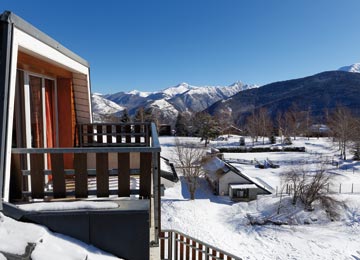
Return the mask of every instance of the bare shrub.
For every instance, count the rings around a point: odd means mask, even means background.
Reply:
[[[290,185],[292,188],[292,204],[296,205],[299,199],[300,199],[304,206],[305,210],[313,210],[313,204],[315,201],[319,201],[322,208],[326,210],[327,213],[331,219],[336,219],[338,216],[338,210],[340,202],[335,199],[327,194],[328,185],[330,185],[335,176],[328,172],[326,168],[325,163],[317,165],[314,170],[310,171],[310,170],[303,167],[294,168],[285,173],[282,177],[282,181],[284,182],[284,185]]]

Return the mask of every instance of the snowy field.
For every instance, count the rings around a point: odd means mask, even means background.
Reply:
[[[306,153],[284,152],[262,153],[226,153],[225,158],[253,160],[255,158],[259,161],[267,159],[283,162],[278,169],[258,169],[253,165],[233,164],[253,178],[260,178],[275,190],[281,185],[279,175],[292,167],[302,167],[294,162],[317,160],[332,160],[340,162],[339,167],[329,165],[327,169],[336,176],[332,190],[336,199],[344,202],[346,206],[341,206],[339,220],[331,221],[325,212],[315,204],[315,210],[311,212],[305,212],[301,206],[295,207],[291,205],[289,196],[284,197],[281,205],[280,214],[277,213],[280,197],[275,195],[259,196],[257,201],[233,203],[227,196],[214,196],[205,179],[202,180],[194,201],[190,201],[185,182],[180,175],[182,181],[166,189],[165,195],[162,199],[162,229],[174,229],[222,249],[245,259],[360,259],[360,163],[349,160],[345,162],[338,160],[337,152],[332,142],[328,138],[312,139],[298,138],[294,142],[293,146],[306,146]],[[161,137],[160,141],[162,145],[162,156],[173,158],[173,148],[175,140],[173,137]],[[250,225],[249,216],[253,218],[278,220],[288,225]],[[238,145],[239,137],[234,137],[226,141],[212,142],[210,146],[217,146]],[[181,138],[181,142],[200,144],[198,138]],[[338,194],[340,182],[342,193]],[[304,167],[314,167],[313,164]],[[246,142],[251,143],[247,138]]]

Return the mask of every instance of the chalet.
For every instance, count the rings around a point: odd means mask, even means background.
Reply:
[[[206,173],[207,178],[211,186],[213,187],[215,194],[220,195],[228,195],[232,200],[237,201],[248,201],[256,199],[258,195],[264,195],[271,194],[270,190],[265,187],[255,180],[229,163],[222,160],[215,155],[212,154],[203,159],[203,168]]]
[[[124,124],[93,124],[92,119],[89,63],[13,13],[7,11],[0,15],[0,120],[1,124],[0,131],[0,209],[5,214],[16,219],[45,225],[54,231],[69,235],[126,259],[149,259],[159,245],[160,219],[159,171],[160,149],[155,125],[148,123]],[[62,210],[56,209],[56,203],[60,201],[74,202],[85,199],[89,204],[92,200],[114,202],[118,207],[90,209],[75,208]],[[39,203],[46,203],[48,209],[41,211],[35,211]]]

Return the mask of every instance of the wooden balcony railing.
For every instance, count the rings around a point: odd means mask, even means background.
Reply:
[[[116,146],[150,146],[151,128],[151,123],[129,123],[119,124],[105,123],[85,124],[81,124],[77,125],[78,146],[84,147],[103,146],[107,147]]]
[[[241,260],[241,258],[233,255],[213,246],[191,237],[182,233],[178,231],[172,230],[162,230],[160,233],[160,254],[161,260],[226,260]]]
[[[20,171],[20,176],[30,177],[23,178],[22,193],[24,197],[39,198],[51,197],[58,198],[64,198],[74,196],[78,198],[86,198],[91,195],[99,197],[106,197],[113,195],[124,197],[137,194],[143,198],[149,198],[151,194],[151,177],[157,180],[159,173],[159,167],[158,163],[160,148],[155,127],[150,131],[150,123],[144,124],[123,124],[119,125],[111,124],[80,125],[80,129],[87,129],[86,133],[80,136],[82,147],[60,148],[12,148],[13,161],[17,161],[15,170]],[[125,133],[109,132],[115,129],[130,129],[135,128],[136,132]],[[88,132],[89,128],[99,130],[94,135]],[[72,168],[66,168],[70,157]],[[102,142],[111,134],[111,138],[107,138],[108,143]],[[108,132],[100,131],[107,128]]]

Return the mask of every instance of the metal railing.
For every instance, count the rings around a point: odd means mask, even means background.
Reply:
[[[216,247],[210,245],[192,237],[175,230],[162,230],[160,234],[160,252],[161,260],[241,260],[241,258],[233,255],[223,250]]]

